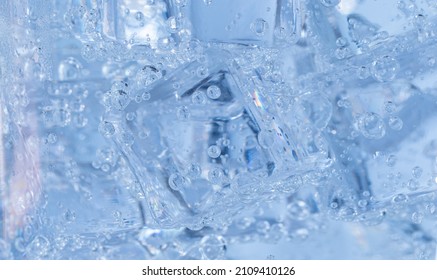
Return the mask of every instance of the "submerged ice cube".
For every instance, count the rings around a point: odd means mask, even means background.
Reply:
[[[284,183],[286,178],[306,172],[318,165],[317,161],[327,155],[315,153],[307,144],[308,139],[296,133],[296,127],[291,128],[284,123],[282,119],[274,116],[274,105],[269,103],[265,97],[268,92],[261,92],[252,79],[244,74],[226,52],[211,49],[207,54],[206,63],[193,62],[183,66],[149,85],[135,89],[149,92],[150,98],[131,103],[123,110],[117,107],[108,112],[106,119],[116,126],[117,133],[115,140],[129,162],[144,191],[148,212],[153,218],[147,222],[167,227],[183,226],[195,227],[213,217],[226,219],[242,206],[230,202],[243,199],[249,202],[260,198]],[[131,114],[135,114],[135,118],[127,118]]]
[[[299,39],[302,26],[302,17],[299,0],[270,0],[261,2],[254,0],[241,0],[235,1],[227,0],[206,2],[202,0],[193,0],[189,5],[187,13],[191,21],[193,36],[202,41],[209,42],[237,43],[244,44],[252,44],[270,46],[277,43],[294,43]]]

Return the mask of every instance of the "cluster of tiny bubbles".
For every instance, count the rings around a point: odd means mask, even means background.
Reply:
[[[377,113],[371,112],[366,112],[358,117],[357,124],[359,130],[363,136],[369,139],[380,139],[384,137],[386,132],[386,127],[383,120]]]

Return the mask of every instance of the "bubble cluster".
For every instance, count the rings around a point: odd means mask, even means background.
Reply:
[[[349,258],[376,259],[435,259],[437,232],[435,225],[437,198],[437,135],[433,127],[436,121],[437,95],[434,81],[437,7],[433,1],[344,1],[338,0],[228,1],[146,0],[142,1],[66,1],[61,4],[47,0],[43,9],[37,4],[7,1],[0,13],[1,23],[11,28],[3,36],[0,58],[1,112],[0,164],[4,181],[0,185],[1,214],[0,259],[229,259],[252,258],[256,259]]]

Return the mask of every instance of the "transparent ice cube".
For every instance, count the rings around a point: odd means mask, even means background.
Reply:
[[[275,0],[270,0],[261,2],[253,0],[246,0],[232,1],[230,0],[206,2],[202,0],[195,0],[190,2],[187,13],[192,25],[192,35],[199,40],[207,42],[237,43],[242,44],[252,44],[268,46],[279,43],[294,43],[300,38],[302,12],[300,9],[300,1],[296,0],[287,0],[283,1]]]
[[[166,227],[185,226],[196,227],[202,222],[207,224],[209,218],[227,218],[242,206],[231,202],[241,199],[250,201],[258,199],[289,177],[309,170],[318,166],[318,160],[327,156],[306,142],[314,135],[306,137],[297,134],[296,128],[292,129],[281,120],[273,115],[274,109],[265,98],[266,94],[260,91],[250,77],[246,77],[224,51],[211,50],[207,55],[206,64],[195,62],[183,66],[146,87],[141,87],[135,90],[147,91],[150,97],[145,101],[132,102],[123,110],[114,107],[107,115],[106,119],[115,125],[117,133],[115,140],[118,146],[123,152],[143,188],[148,206],[148,216],[154,217],[149,222]],[[213,88],[220,89],[220,96],[212,96],[207,93]],[[126,114],[135,114],[135,119],[125,118]]]

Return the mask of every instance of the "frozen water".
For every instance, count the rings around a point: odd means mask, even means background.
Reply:
[[[437,136],[434,128],[437,118],[435,34],[437,7],[432,0],[307,0],[199,0],[17,1],[0,2],[0,48],[0,259],[236,259],[240,258],[275,259],[435,259],[437,247]]]

